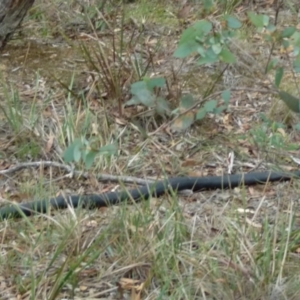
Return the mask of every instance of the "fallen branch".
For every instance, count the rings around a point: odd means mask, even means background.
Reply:
[[[7,176],[11,174],[19,171],[26,168],[49,167],[53,167],[62,169],[69,173],[68,177],[72,178],[74,176],[81,177],[87,179],[91,176],[88,172],[77,171],[71,166],[64,164],[56,162],[48,161],[39,161],[37,162],[31,162],[21,163],[9,168],[5,170],[0,170],[0,175]],[[146,185],[154,183],[156,181],[147,179],[147,180],[129,176],[120,176],[105,174],[100,174],[95,176],[98,180],[103,182],[107,181],[114,182],[121,182],[131,184]]]

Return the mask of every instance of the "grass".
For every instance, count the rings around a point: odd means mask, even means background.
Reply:
[[[247,36],[247,41],[236,42],[244,54],[254,55],[258,64],[252,66],[249,73],[242,64],[228,70],[229,81],[217,80],[223,65],[215,68],[199,67],[193,59],[183,63],[171,56],[185,24],[176,18],[180,5],[168,0],[163,7],[160,1],[139,1],[122,5],[120,1],[108,1],[105,7],[90,0],[84,8],[73,1],[52,0],[46,3],[37,0],[23,24],[22,29],[9,43],[2,54],[0,65],[1,132],[0,139],[0,162],[2,170],[22,162],[44,160],[62,162],[64,150],[77,138],[84,137],[93,141],[93,146],[99,148],[112,143],[118,145],[118,156],[97,156],[87,178],[73,176],[56,167],[26,168],[7,177],[1,176],[0,187],[1,203],[19,202],[65,194],[85,194],[132,188],[122,183],[100,182],[95,179],[97,174],[106,173],[154,179],[170,176],[194,176],[219,175],[227,172],[229,152],[235,151],[234,172],[248,172],[254,169],[284,168],[290,170],[298,166],[290,156],[297,156],[299,140],[296,128],[297,115],[287,121],[282,107],[273,105],[274,95],[261,92],[259,77],[253,74],[259,73],[268,55],[263,51],[268,45],[254,36],[252,27],[243,26],[240,36]],[[242,187],[227,191],[209,191],[187,196],[173,194],[140,203],[129,203],[97,210],[69,209],[18,220],[8,220],[0,223],[0,299],[7,299],[254,299],[299,299],[299,281],[299,182],[294,182],[251,187]],[[160,127],[171,122],[172,116],[161,117],[139,105],[124,108],[123,104],[130,99],[130,85],[145,76],[165,76],[168,80],[168,88],[155,92],[167,96],[172,108],[177,108],[181,94],[190,93],[200,98],[213,86],[216,91],[222,91],[234,82],[229,111],[218,116],[209,114],[184,132],[173,132],[171,127]],[[191,19],[197,19],[201,13],[201,3],[194,1]],[[208,16],[217,21],[222,11],[217,4]],[[292,90],[291,77],[287,76],[282,84]],[[86,171],[84,162],[75,163],[76,170]],[[227,8],[234,11],[237,1],[227,2]],[[233,89],[242,86],[243,90]]]

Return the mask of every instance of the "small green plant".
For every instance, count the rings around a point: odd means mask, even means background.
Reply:
[[[217,31],[212,23],[206,20],[202,20],[196,23],[184,31],[179,42],[178,47],[173,55],[178,58],[185,58],[190,55],[196,53],[200,54],[199,64],[210,64],[222,61],[229,64],[237,62],[233,53],[228,49],[228,44],[234,35],[234,29],[238,29],[242,26],[241,22],[233,16],[225,16],[224,19],[227,25],[224,29]]]
[[[96,156],[101,155],[114,155],[117,151],[117,149],[115,145],[111,144],[98,148],[98,147],[94,145],[94,141],[92,140],[88,140],[84,138],[80,138],[82,139],[75,139],[73,143],[68,147],[64,153],[64,158],[66,162],[70,162],[73,161],[78,162],[82,159],[86,166],[86,168],[90,168],[94,163]]]
[[[155,109],[156,113],[162,116],[170,114],[170,109],[169,104],[164,97],[159,96],[159,90],[164,87],[165,87],[166,83],[165,79],[161,77],[155,78],[145,78],[141,81],[136,82],[131,85],[131,90],[132,98],[126,102],[125,106],[134,105],[139,105],[141,104],[147,107]]]
[[[229,48],[230,41],[235,34],[235,30],[241,27],[242,23],[238,19],[232,16],[226,15],[224,17],[225,25],[223,29],[217,31],[214,27],[213,23],[206,20],[202,20],[196,23],[184,31],[182,35],[177,48],[174,53],[174,57],[183,59],[192,54],[198,53],[200,57],[198,61],[199,65],[212,64],[219,62],[223,62],[228,64],[232,64],[236,62],[236,58]],[[182,124],[182,129],[186,129],[196,121],[201,120],[209,113],[218,115],[228,108],[230,97],[230,91],[228,90],[221,93],[224,104],[219,105],[218,101],[214,99],[209,99],[209,93],[213,90],[213,86],[204,96],[207,101],[197,110],[196,115],[183,113],[182,110],[188,111],[195,107],[199,104],[192,95],[184,95],[181,99],[180,107],[172,113],[175,114],[180,114],[179,119]]]

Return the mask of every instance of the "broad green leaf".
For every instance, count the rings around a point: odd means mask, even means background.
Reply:
[[[179,45],[185,44],[191,41],[195,41],[195,39],[199,34],[196,29],[196,28],[192,26],[183,31],[183,32],[179,41]]]
[[[213,36],[208,39],[208,43],[211,45],[213,45],[219,42],[219,38],[218,40],[215,36]]]
[[[294,112],[299,113],[300,111],[300,99],[292,95],[287,92],[283,91],[279,91],[279,95],[280,97],[290,109],[291,110]]]
[[[198,45],[197,50],[197,52],[202,56],[200,57],[205,57],[206,55],[207,49],[204,47],[200,45]]]
[[[199,60],[198,62],[200,65],[205,64],[209,64],[219,61],[219,59],[218,55],[214,52],[212,48],[210,46],[210,49],[209,47]]]
[[[217,55],[221,53],[222,49],[222,45],[218,43],[213,45],[212,46],[212,50],[213,50],[216,55],[217,53]]]
[[[74,160],[75,160],[75,158],[74,154],[78,157],[78,149],[80,150],[81,146],[82,148],[82,143],[81,139],[75,139],[71,145],[66,149],[63,155],[65,161],[68,163]],[[80,157],[79,158],[80,160]]]
[[[82,155],[82,150],[83,152],[82,145],[83,144],[78,145],[80,144],[77,145],[74,147],[73,156],[75,162],[79,162]]]
[[[191,41],[184,44],[178,46],[174,53],[174,57],[179,58],[185,58],[193,53],[195,53],[196,52],[199,45],[196,41]]]
[[[282,40],[282,46],[286,49],[288,49],[289,48],[291,44],[289,40]]]
[[[284,72],[284,68],[282,67],[280,67],[276,69],[275,80],[275,84],[278,89],[281,82]]]
[[[184,31],[181,37],[179,42],[179,46],[177,48],[174,53],[174,56],[178,58],[184,58],[188,56],[196,51],[199,44],[204,36],[212,30],[212,25],[209,21],[203,20],[201,20],[190,27]]]
[[[124,106],[127,107],[125,106],[137,105],[141,104],[141,102],[138,97],[134,96],[131,98],[131,99],[126,102],[125,102]]]
[[[134,95],[135,95],[142,89],[147,89],[147,86],[145,82],[143,81],[140,81],[136,82],[132,84],[131,85],[130,92]]]
[[[214,9],[215,5],[214,1],[212,0],[203,0],[203,4],[204,8],[206,11],[210,11],[210,10]]]
[[[155,103],[155,98],[153,94],[147,87],[146,83],[139,81],[141,82],[137,82],[131,85],[131,92],[134,96],[124,105],[130,105],[134,104],[135,101],[138,105],[138,101],[139,102],[148,107],[153,107]]]
[[[242,23],[236,18],[230,15],[231,16],[227,16],[225,17],[227,22],[228,27],[229,27],[233,29],[237,29],[241,27],[242,25]]]
[[[161,77],[158,77],[154,78],[144,79],[144,80],[146,83],[148,89],[152,90],[157,87],[161,87],[161,88],[165,86],[166,82],[165,78]]]
[[[154,107],[155,105],[155,99],[154,95],[151,94],[148,90],[144,90],[139,93],[138,97],[143,105],[147,106],[148,107]]]
[[[68,163],[72,161],[73,159],[74,145],[73,147],[72,145],[68,147],[64,152],[63,157],[65,162]]]
[[[207,101],[204,105],[204,109],[207,111],[205,112],[213,112],[214,110],[217,106],[218,102],[215,100],[211,100]]]
[[[191,94],[187,94],[183,96],[182,97],[180,103],[180,107],[187,109],[188,109],[193,106],[196,102],[196,101]]]
[[[267,15],[262,15],[263,22],[264,26],[268,26],[269,25],[269,21],[270,17]]]
[[[267,31],[270,33],[272,33],[276,31],[277,27],[273,24],[268,24],[266,27]]]
[[[200,120],[204,119],[207,113],[206,109],[202,108],[200,109],[199,109],[196,115],[196,120]]]
[[[292,36],[296,31],[297,30],[296,27],[288,27],[286,28],[282,31],[281,36],[284,38],[288,38]]]
[[[226,90],[224,91],[223,91],[221,95],[223,100],[224,100],[224,101],[228,106],[228,104],[230,100],[231,94],[230,90]]]
[[[195,41],[196,38],[204,35],[211,31],[212,27],[212,24],[209,22],[205,20],[203,20],[196,23],[190,27],[185,30],[182,34],[179,43],[179,45],[182,45],[190,42],[191,41]]]
[[[87,169],[92,168],[90,167],[94,164],[95,158],[96,157],[98,153],[95,151],[90,151],[85,155],[84,160],[85,164]]]
[[[253,25],[254,25],[258,28],[261,28],[268,25],[269,23],[269,16],[260,14],[252,13],[254,12],[248,12],[248,16]]]
[[[200,21],[199,21],[195,23],[194,23],[192,27],[196,29],[197,35],[201,35],[201,33],[205,34],[209,33],[212,29],[213,28],[212,23],[206,20],[202,20]]]
[[[229,49],[223,48],[220,54],[219,55],[220,59],[225,62],[228,63],[235,63],[236,61],[236,59],[233,53],[228,50]]]

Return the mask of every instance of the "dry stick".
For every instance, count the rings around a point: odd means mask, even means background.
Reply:
[[[68,165],[50,161],[40,161],[36,162],[21,163],[8,169],[0,171],[0,175],[6,176],[10,174],[22,170],[20,169],[35,167],[54,167],[63,169],[71,174],[68,175],[72,178],[75,175],[79,177],[82,177],[86,179],[90,177],[89,173],[87,172],[76,171],[73,167]],[[122,182],[131,184],[148,185],[156,182],[154,180],[147,179],[147,180],[129,176],[120,176],[105,174],[96,175],[97,180],[101,181]]]

